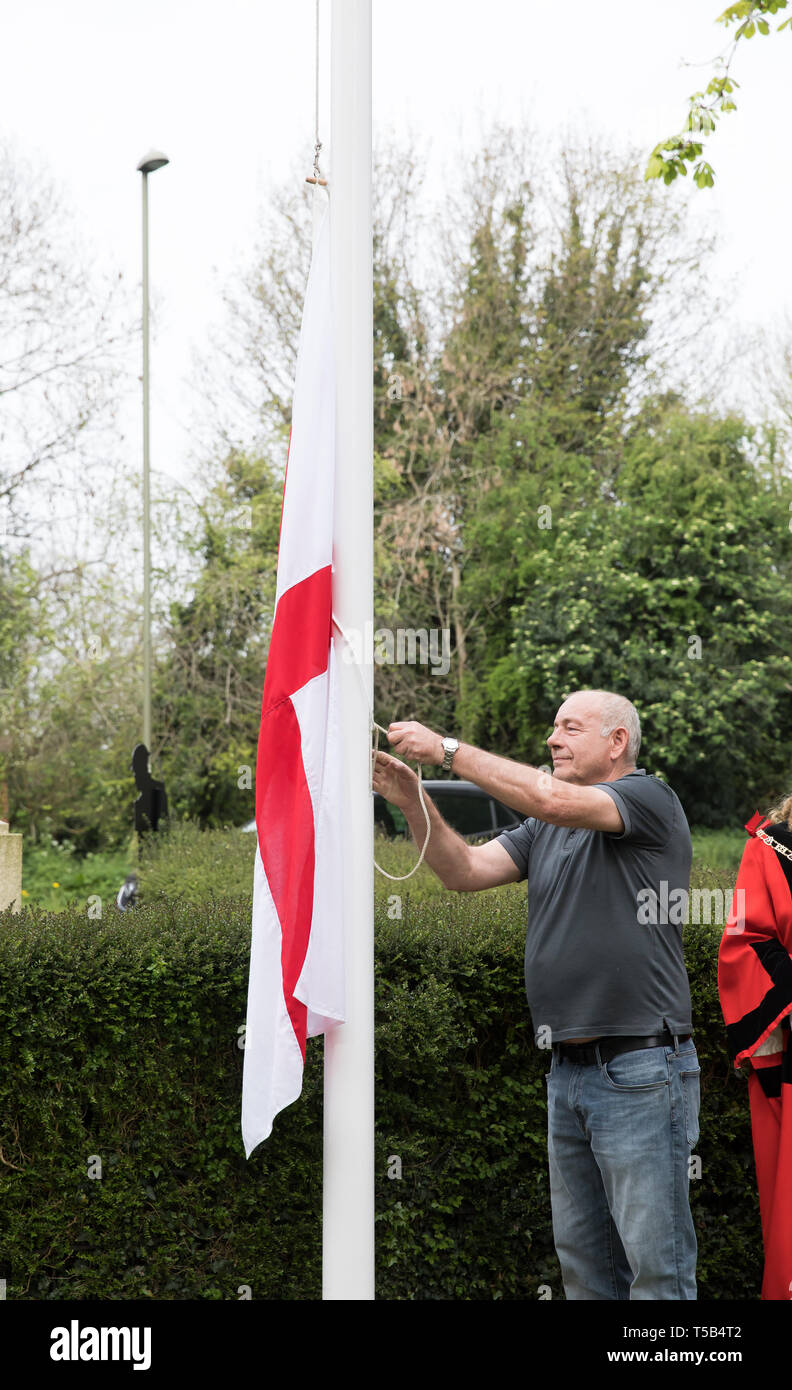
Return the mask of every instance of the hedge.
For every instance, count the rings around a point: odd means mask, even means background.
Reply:
[[[240,1102],[251,905],[250,896],[198,904],[165,899],[93,921],[83,912],[0,914],[0,1270],[8,1299],[238,1299],[305,1299],[321,1294],[321,1040],[309,1041],[303,1097],[276,1119],[272,1136],[246,1162],[240,1136]],[[552,1241],[546,1151],[545,1054],[535,1049],[523,989],[525,891],[512,889],[474,896],[402,897],[402,918],[391,920],[385,896],[376,910],[376,1056],[377,1296],[382,1299],[532,1299],[564,1296]],[[699,1244],[699,1295],[701,1299],[757,1298],[761,1278],[762,1248],[745,1081],[730,1069],[714,979],[719,927],[689,926],[685,941],[702,1075],[701,1176],[690,1184]]]

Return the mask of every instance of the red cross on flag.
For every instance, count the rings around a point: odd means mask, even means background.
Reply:
[[[256,771],[256,851],[242,1102],[242,1133],[247,1156],[271,1132],[274,1116],[301,1095],[306,1039],[344,1020],[342,825],[342,767],[335,658],[332,641],[332,579],[335,464],[335,377],[333,355],[329,207],[325,207],[315,240],[300,333],[279,545],[275,615],[265,674]]]

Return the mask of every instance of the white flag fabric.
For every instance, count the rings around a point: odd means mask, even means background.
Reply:
[[[280,533],[275,614],[265,676],[256,769],[256,851],[242,1101],[242,1131],[246,1155],[270,1135],[275,1115],[301,1095],[306,1039],[344,1020],[342,775],[336,668],[332,640],[332,581],[335,462],[335,376],[333,354],[329,207],[326,203],[316,234],[301,326]]]

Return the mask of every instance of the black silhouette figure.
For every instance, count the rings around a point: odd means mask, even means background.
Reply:
[[[167,798],[163,782],[153,779],[150,774],[148,764],[148,750],[144,744],[140,743],[135,746],[132,757],[132,769],[137,787],[140,794],[134,802],[135,831],[140,834],[150,829],[156,832],[160,820],[168,817]]]

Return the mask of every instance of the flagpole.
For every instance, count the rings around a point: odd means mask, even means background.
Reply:
[[[371,0],[332,0],[331,45],[331,165],[330,169],[331,271],[335,323],[336,399],[336,472],[333,597],[334,614],[347,634],[356,634],[363,663],[357,670],[344,658],[343,641],[335,629],[336,656],[340,675],[341,722],[347,775],[344,831],[346,1023],[324,1034],[323,1299],[365,1300],[374,1298],[374,1038],[373,1015],[373,819],[370,785],[368,713],[372,707],[373,553],[373,292],[371,185]],[[368,707],[363,703],[362,674]]]

